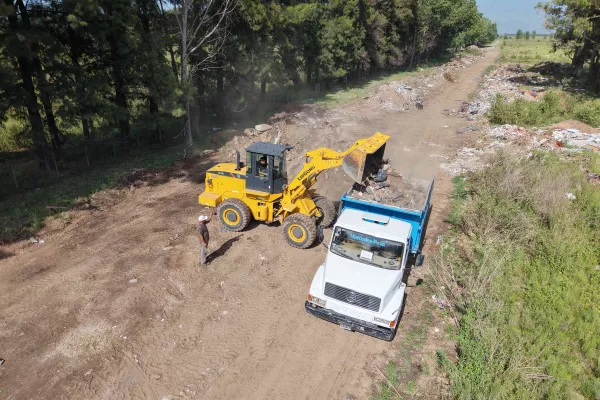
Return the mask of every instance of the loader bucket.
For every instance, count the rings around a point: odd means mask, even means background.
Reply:
[[[385,150],[385,146],[390,137],[379,132],[367,139],[360,140],[355,144],[356,148],[349,152],[342,161],[342,166],[345,172],[357,183],[363,183],[369,177],[376,174],[383,161],[383,157]]]

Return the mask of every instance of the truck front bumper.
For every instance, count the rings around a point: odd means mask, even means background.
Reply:
[[[349,330],[358,332],[384,340],[389,341],[393,340],[396,330],[383,327],[344,315],[331,310],[315,306],[306,300],[305,304],[305,308],[307,312],[317,317],[339,325]]]

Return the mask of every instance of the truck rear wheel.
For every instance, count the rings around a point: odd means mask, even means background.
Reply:
[[[333,223],[336,217],[336,210],[333,203],[328,199],[324,197],[320,196],[314,196],[313,200],[315,204],[322,216],[317,219],[317,223],[320,227],[326,228],[330,227]]]
[[[248,206],[240,200],[236,199],[227,199],[218,206],[217,211],[219,218],[224,226],[231,231],[238,232],[243,230],[247,227],[251,220],[251,214]]]
[[[312,217],[302,214],[293,214],[285,219],[283,225],[284,234],[287,241],[292,247],[303,249],[310,247],[315,241],[317,234],[317,229],[315,221]]]

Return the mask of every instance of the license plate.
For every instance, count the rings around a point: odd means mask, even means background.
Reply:
[[[352,329],[349,325],[341,324],[340,323],[340,327],[344,329],[344,330],[351,331],[352,331]]]

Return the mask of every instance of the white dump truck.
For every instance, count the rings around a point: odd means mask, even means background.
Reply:
[[[403,280],[407,267],[423,265],[423,257],[420,250],[429,212],[434,180],[424,183],[422,203],[415,208],[407,208],[371,199],[367,200],[353,188],[341,197],[338,220],[334,226],[325,261],[318,269],[312,281],[305,305],[307,312],[322,319],[338,324],[346,330],[359,332],[389,341],[394,338],[404,302],[406,285]]]

